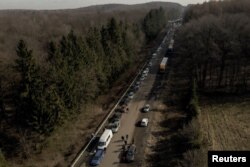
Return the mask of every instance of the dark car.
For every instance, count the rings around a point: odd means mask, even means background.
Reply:
[[[122,115],[123,114],[119,112],[115,112],[111,118],[109,118],[109,122],[121,121],[120,120]]]
[[[120,102],[119,104],[120,106],[125,105],[127,105],[129,102],[130,100],[126,95]]]
[[[134,85],[139,87],[141,83],[142,82],[138,81],[135,83],[136,84]]]
[[[129,146],[126,152],[126,162],[130,162],[134,161],[136,152],[136,146],[133,144]]]
[[[126,105],[122,105],[122,106],[115,109],[115,113],[124,113],[125,112],[124,107],[125,109]]]
[[[135,85],[131,87],[130,91],[134,92],[138,91],[139,87],[139,85]]]
[[[104,155],[104,150],[102,149],[98,149],[93,157],[90,162],[91,167],[92,166],[96,166],[100,164],[102,159],[103,159]]]

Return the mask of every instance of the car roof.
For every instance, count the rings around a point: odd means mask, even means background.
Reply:
[[[99,140],[99,141],[103,141],[102,142],[106,140],[106,137],[110,134],[112,134],[112,131],[109,129],[105,129],[105,130],[101,136]]]
[[[118,120],[114,120],[108,124],[112,125],[116,125],[120,123],[120,121]]]
[[[142,122],[144,122],[148,121],[148,118],[144,118],[143,117]]]
[[[99,156],[98,157],[102,155],[104,151],[103,149],[97,149],[95,156]]]
[[[134,151],[136,147],[133,143],[132,146],[131,144],[128,150],[129,151]]]

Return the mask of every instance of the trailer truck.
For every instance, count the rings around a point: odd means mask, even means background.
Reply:
[[[160,73],[164,73],[165,72],[168,59],[167,57],[164,57],[161,62],[160,64],[159,71]]]

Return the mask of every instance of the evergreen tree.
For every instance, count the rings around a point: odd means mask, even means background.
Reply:
[[[42,79],[40,68],[35,64],[31,49],[29,51],[24,41],[20,39],[17,49],[17,53],[18,59],[16,60],[16,64],[15,69],[19,72],[21,76],[18,90],[17,95],[18,97],[16,102],[17,104],[17,115],[22,124],[31,128],[35,130],[40,133],[46,133],[52,130],[56,121],[57,116],[60,108],[60,103],[58,103],[58,96],[53,89],[51,90],[49,86],[45,86],[50,83],[43,83],[47,80],[44,78]]]
[[[25,121],[24,122],[22,122],[26,124],[31,122],[32,120],[33,115],[35,107],[35,102],[41,93],[42,89],[42,85],[39,76],[38,72],[39,68],[35,65],[34,59],[32,53],[32,51],[27,49],[27,47],[24,41],[20,40],[18,44],[16,52],[17,52],[18,59],[16,60],[16,64],[15,69],[19,72],[21,76],[18,90],[17,95],[18,93],[17,104],[17,112],[18,118],[20,118]]]
[[[148,14],[145,17],[142,24],[143,30],[146,36],[148,41],[149,41],[155,38],[165,25],[166,23],[166,18],[164,9],[161,7],[158,9],[154,9],[150,10]]]

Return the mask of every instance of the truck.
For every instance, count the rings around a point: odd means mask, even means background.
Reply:
[[[173,50],[174,40],[172,38],[167,49],[167,55],[171,56],[173,54]]]
[[[168,59],[167,57],[164,57],[161,62],[160,64],[159,71],[160,73],[164,73],[165,72]]]

